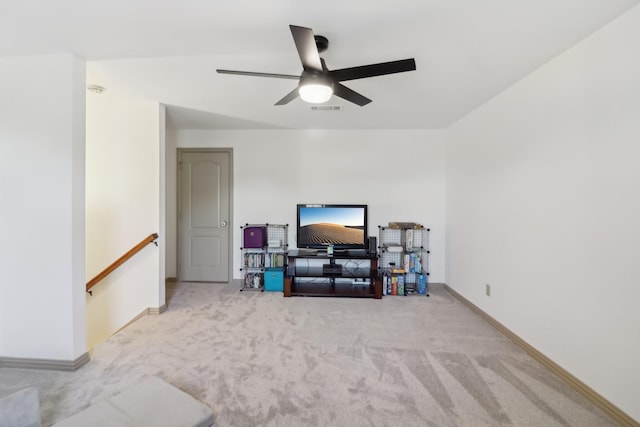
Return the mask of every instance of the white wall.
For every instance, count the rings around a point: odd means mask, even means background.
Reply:
[[[446,218],[447,284],[634,418],[640,420],[640,311],[637,306],[640,299],[640,86],[640,6],[631,11],[566,52],[452,126],[447,134]],[[491,297],[484,296],[486,283],[491,284]]]
[[[132,98],[107,87],[103,94],[89,93],[87,97],[87,150],[86,241],[87,281],[93,277],[150,234],[157,232],[162,235],[160,227],[160,149],[164,123],[163,109],[156,103]],[[164,305],[164,278],[160,279],[161,250],[151,243],[93,288],[93,296],[87,296],[87,323],[89,348],[93,347],[148,308],[158,308]]]
[[[84,284],[84,178],[85,78],[84,63],[70,55],[0,58],[0,194],[2,199],[0,213],[0,260],[2,279],[0,283],[0,356],[30,359],[48,359],[69,362],[76,360],[86,352]]]
[[[240,278],[240,226],[246,223],[289,223],[290,248],[295,246],[296,203],[364,203],[369,205],[369,235],[378,235],[377,225],[385,225],[390,221],[411,221],[421,223],[431,229],[430,282],[444,282],[444,131],[347,131],[291,130],[229,131],[190,130],[173,132],[167,144],[181,148],[204,147],[233,147],[234,169],[234,216],[233,220],[234,260],[234,278]],[[170,255],[167,250],[167,276],[175,277],[175,255]],[[168,204],[167,223],[175,222],[175,199]],[[168,247],[175,247],[175,235],[167,235]]]

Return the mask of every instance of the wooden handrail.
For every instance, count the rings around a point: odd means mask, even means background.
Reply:
[[[158,237],[157,233],[151,234],[115,261],[92,279],[86,284],[86,292],[91,293],[91,288],[103,279],[109,274],[150,243],[155,243],[157,247],[156,241]]]

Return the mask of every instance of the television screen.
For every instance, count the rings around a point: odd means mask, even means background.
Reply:
[[[325,248],[331,244],[338,249],[358,249],[367,248],[368,237],[367,232],[367,205],[314,205],[297,205],[297,247],[302,248]]]

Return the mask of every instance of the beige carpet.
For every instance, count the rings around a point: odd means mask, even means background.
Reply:
[[[216,426],[599,426],[614,426],[614,422],[440,287],[430,287],[431,296],[386,297],[382,300],[323,298],[284,298],[278,293],[239,292],[234,285],[185,283],[168,287],[168,310],[160,316],[148,316],[132,324],[96,348],[89,363],[74,373],[1,368],[0,373],[0,397],[32,384],[39,387],[43,422],[46,426],[133,385],[148,375],[157,375],[209,405],[216,414]]]

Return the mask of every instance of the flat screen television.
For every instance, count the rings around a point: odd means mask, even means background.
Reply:
[[[367,205],[335,204],[297,204],[297,248],[325,249],[331,245],[337,250],[368,249]]]

